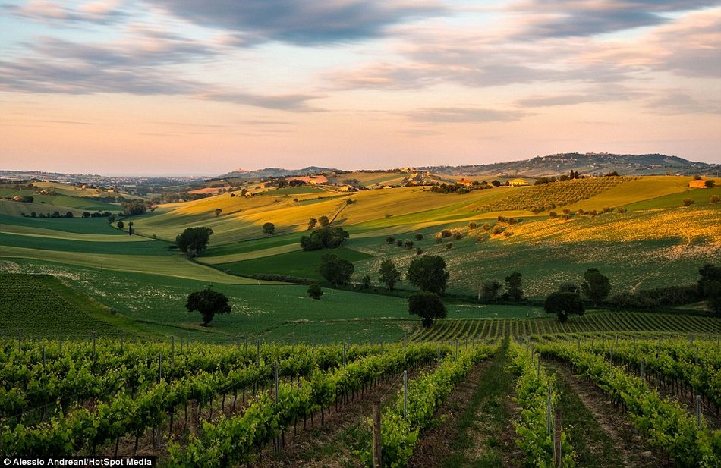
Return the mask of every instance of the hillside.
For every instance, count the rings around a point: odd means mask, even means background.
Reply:
[[[679,157],[660,154],[631,155],[627,154],[593,153],[562,153],[518,161],[481,165],[445,166],[431,166],[419,168],[419,170],[427,170],[438,174],[512,176],[521,175],[529,177],[550,176],[567,173],[572,170],[585,174],[603,174],[615,171],[622,175],[641,175],[664,174],[687,175],[710,173],[714,173],[720,170],[720,166],[699,162],[692,162]]]

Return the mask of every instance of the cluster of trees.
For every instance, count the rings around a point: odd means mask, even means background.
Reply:
[[[502,286],[501,283],[495,280],[485,281],[481,286],[478,299],[484,302],[494,302],[499,300],[506,301],[521,302],[524,298],[524,293],[522,287],[522,275],[518,272],[514,272],[504,278],[506,292],[501,295]]]
[[[63,213],[56,211],[47,214],[43,213],[38,213],[34,211],[28,214],[24,213],[24,212],[20,214],[24,217],[37,218],[74,218],[75,216],[74,212],[70,211]],[[98,211],[94,212],[83,211],[82,216],[84,218],[94,218],[107,217],[109,218],[113,216],[111,212],[107,211],[103,212]]]
[[[145,214],[147,212],[148,208],[146,204],[143,200],[132,200],[122,203],[122,210],[124,215],[128,216]]]
[[[560,322],[566,322],[570,315],[583,315],[585,312],[585,306],[582,295],[587,299],[595,306],[602,304],[610,294],[611,286],[609,279],[605,276],[596,268],[590,268],[584,274],[584,280],[581,284],[580,289],[576,284],[570,283],[566,283],[560,286],[559,290],[552,293],[546,297],[544,304],[544,309],[546,313],[556,314]]]
[[[302,236],[300,242],[302,249],[306,251],[326,249],[330,249],[340,247],[349,236],[349,233],[340,227],[333,227],[326,225],[318,229],[313,230],[309,236]]]
[[[557,177],[555,176],[545,177],[540,177],[534,181],[534,185],[542,185],[556,182],[561,181],[566,181],[581,178],[578,171],[571,170],[568,175],[564,174]],[[617,172],[615,175],[618,176]]]

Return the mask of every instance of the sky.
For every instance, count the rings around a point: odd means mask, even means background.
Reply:
[[[236,169],[319,166],[348,169],[492,163],[563,152],[665,153],[696,161],[721,163],[721,0],[321,0],[92,0],[86,1],[0,0],[0,169],[118,174],[213,175]]]

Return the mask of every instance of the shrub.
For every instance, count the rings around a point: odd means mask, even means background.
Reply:
[[[714,204],[719,203],[720,199],[718,195],[712,195],[709,200],[709,203]]]
[[[395,238],[393,236],[390,236],[386,237],[386,243],[391,244],[393,244],[395,242]]]
[[[470,224],[469,222],[468,228],[474,230],[472,229],[477,229],[478,227],[477,223],[473,222],[472,222]]]
[[[320,299],[323,294],[323,292],[320,286],[316,283],[312,284],[308,287],[307,292],[308,296],[315,300],[320,300]]]
[[[686,206],[690,206],[695,203],[694,202],[694,201],[695,200],[686,198],[686,199],[683,200],[683,205]]]
[[[446,244],[446,250],[449,250],[453,248],[453,243],[449,242],[450,243]]]
[[[423,240],[423,236],[424,237],[422,233],[417,233],[416,235],[415,233],[415,238],[418,242],[419,241]]]

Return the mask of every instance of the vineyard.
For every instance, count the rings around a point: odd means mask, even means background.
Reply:
[[[470,319],[448,319],[440,321],[431,328],[420,328],[409,337],[413,341],[441,341],[487,339],[497,339],[505,337],[524,337],[575,334],[593,334],[602,333],[615,334],[624,333],[687,334],[708,335],[721,333],[721,322],[709,317],[653,313],[613,312],[594,312],[577,318],[564,324],[552,318]]]
[[[651,450],[653,459],[683,466],[717,466],[721,461],[721,346],[716,339],[681,339],[667,335],[574,333],[561,336],[530,336],[521,339],[412,342],[353,345],[281,345],[247,341],[232,345],[210,345],[183,341],[141,343],[115,339],[79,341],[37,341],[7,340],[0,343],[0,452],[5,455],[44,456],[112,456],[153,455],[170,466],[278,466],[289,460],[333,465],[333,443],[351,429],[356,445],[347,450],[348,466],[417,466],[415,452],[465,436],[495,452],[503,448],[511,466],[584,466],[587,454],[576,448],[599,443],[573,423],[576,416],[568,406],[569,385],[593,385],[597,400],[583,403],[596,412],[595,404],[610,404]],[[446,406],[458,398],[463,388],[484,399],[490,391],[480,385],[496,361],[503,364],[496,368],[513,382],[509,394],[499,395],[511,410],[498,429],[510,440],[504,445],[460,432],[474,430],[472,426],[462,426]],[[445,419],[450,440],[439,442],[432,437],[439,419]],[[474,415],[492,418],[499,406],[479,405]],[[331,445],[324,451],[303,453],[311,443]],[[350,429],[339,422],[351,417]],[[452,456],[471,457],[466,451]]]
[[[635,179],[627,177],[598,177],[587,179],[576,179],[560,182],[556,182],[517,189],[513,189],[511,193],[490,203],[481,206],[481,211],[529,211],[536,212],[549,211],[561,207],[573,204],[593,197],[624,183]]]

